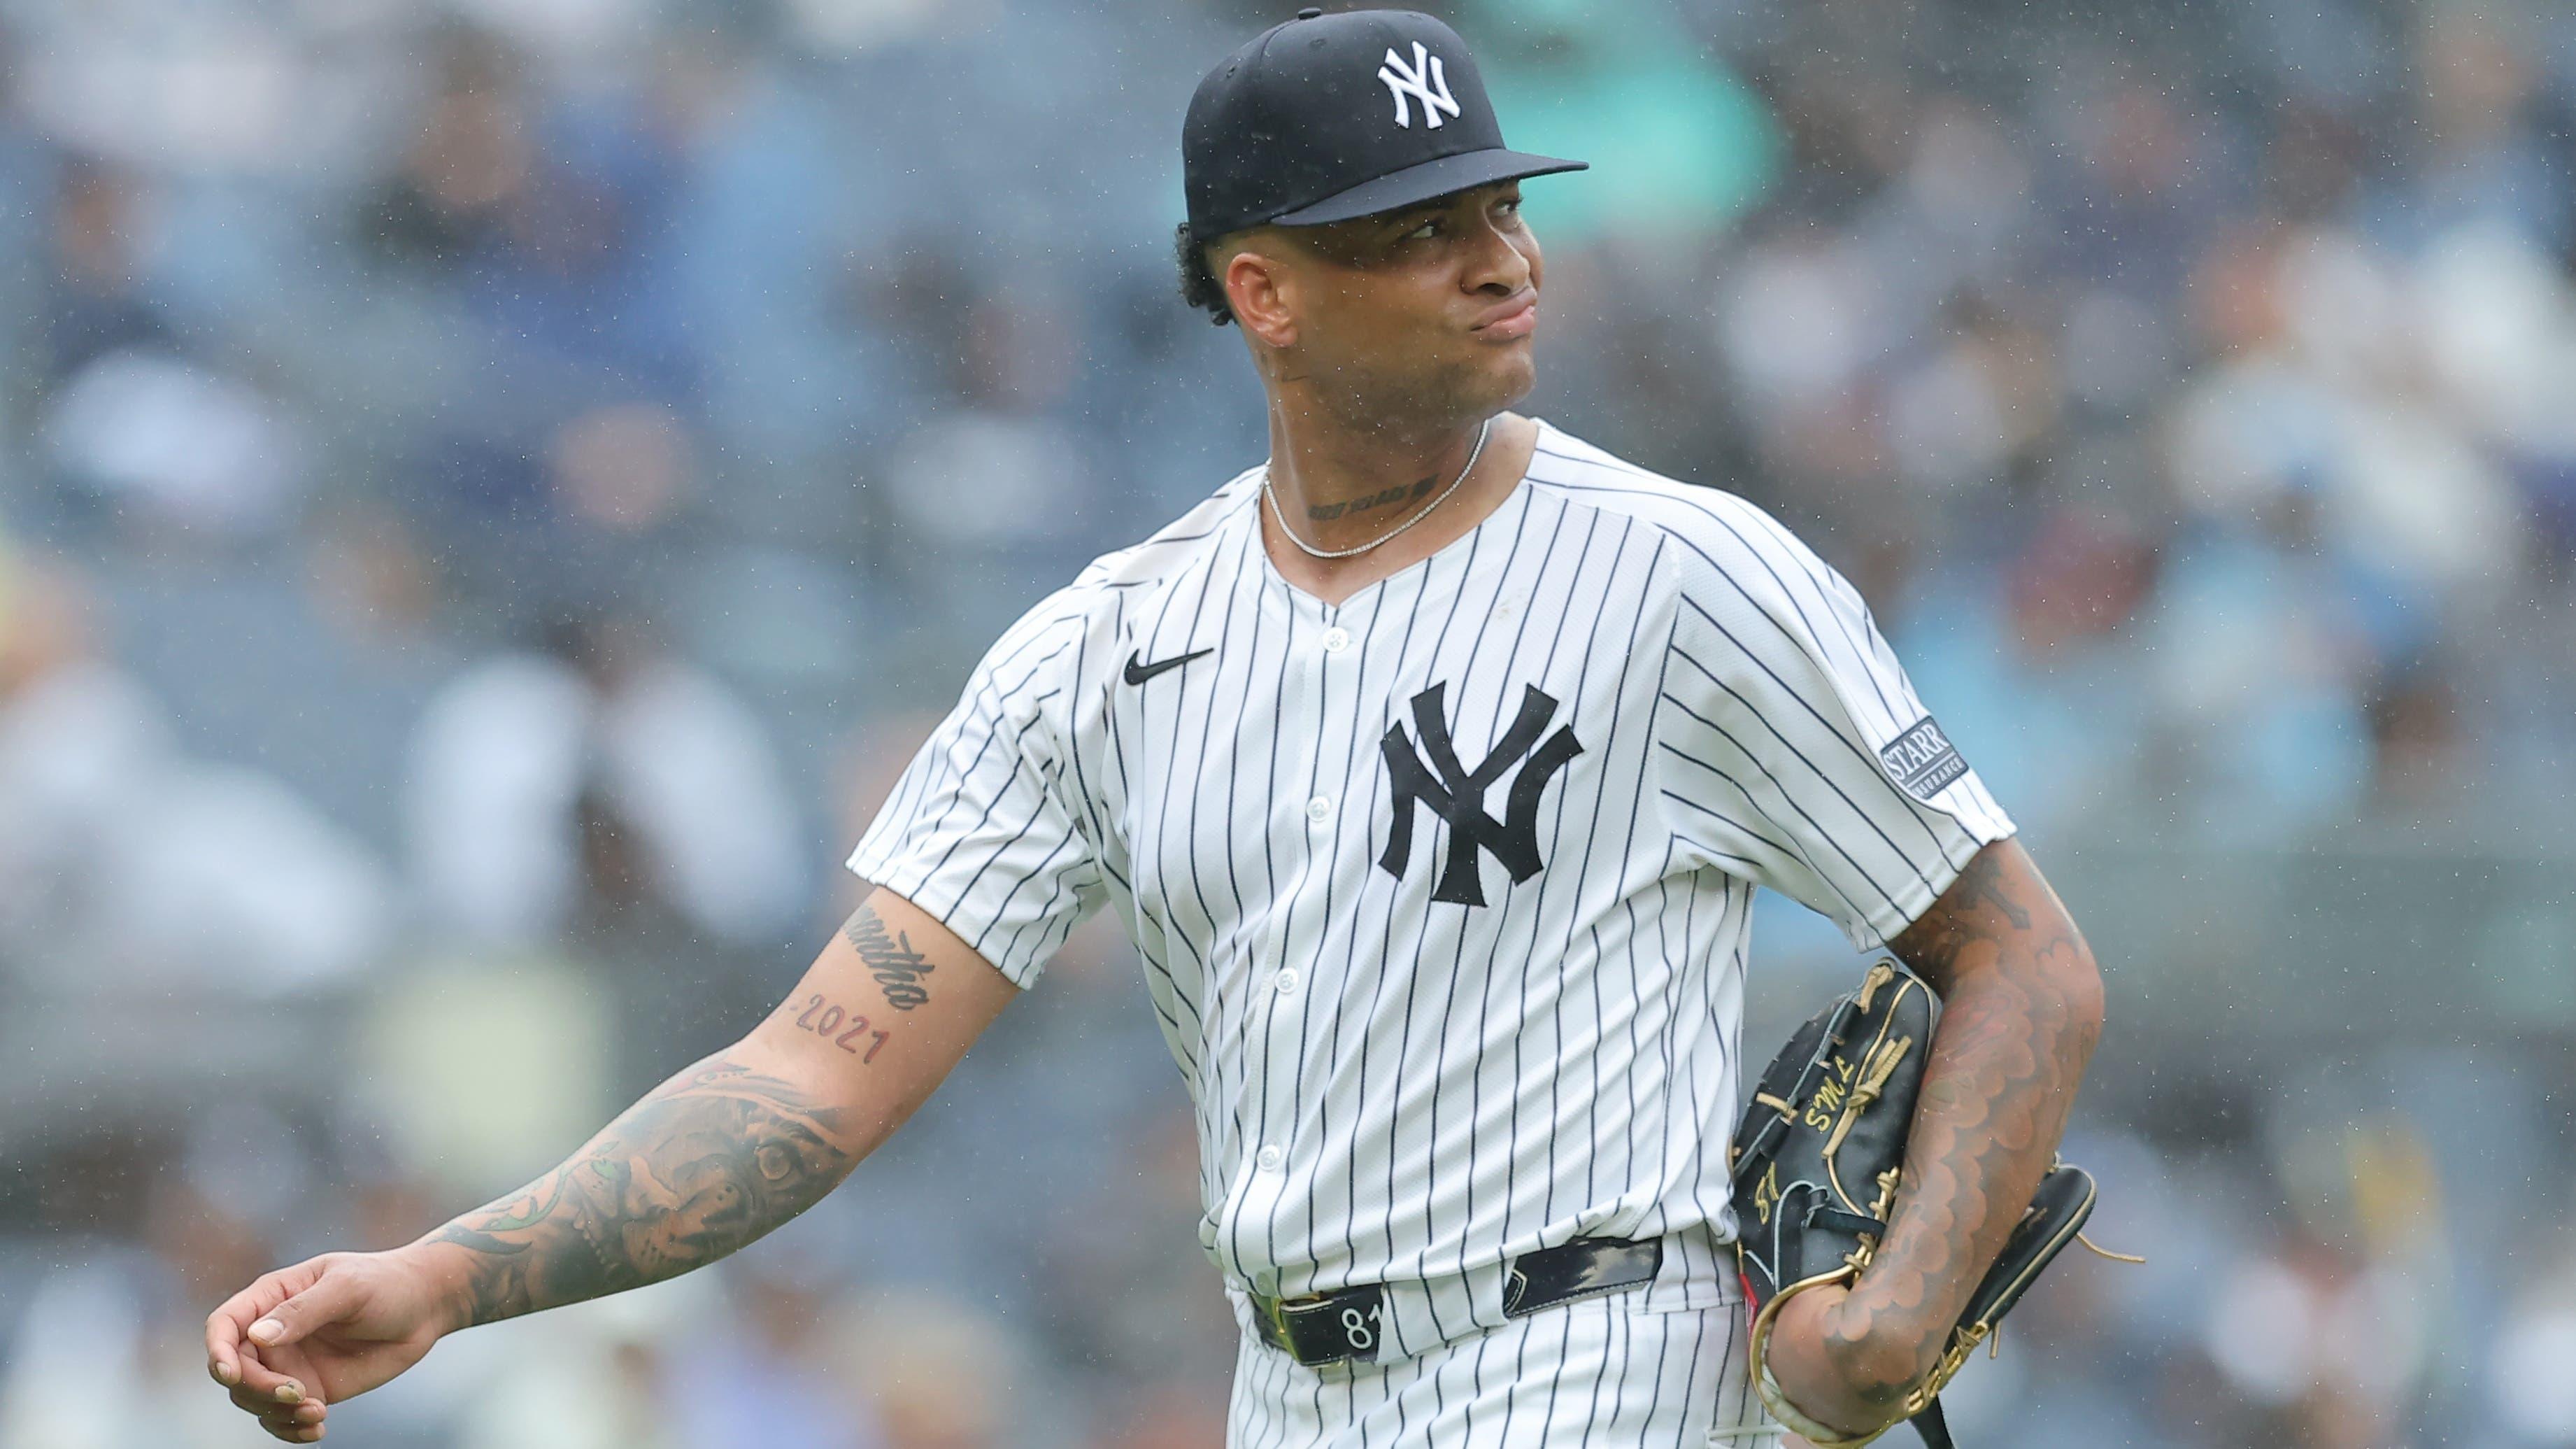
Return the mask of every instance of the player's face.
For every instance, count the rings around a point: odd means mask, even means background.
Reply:
[[[1534,383],[1533,343],[1543,265],[1540,247],[1521,217],[1519,184],[1507,182],[1449,196],[1402,211],[1299,231],[1305,285],[1298,287],[1297,358],[1312,379],[1343,395],[1356,415],[1487,416],[1526,395]]]

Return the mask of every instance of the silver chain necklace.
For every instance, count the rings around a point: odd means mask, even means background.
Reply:
[[[1461,486],[1476,465],[1490,432],[1491,420],[1489,416],[1480,429],[1477,441],[1464,468],[1451,484],[1414,515],[1379,537],[1354,547],[1336,550],[1321,549],[1307,543],[1291,529],[1276,498],[1269,470],[1265,467],[1262,489],[1282,533],[1292,544],[1311,557],[1327,560],[1346,558],[1370,551],[1391,541],[1422,521]]]

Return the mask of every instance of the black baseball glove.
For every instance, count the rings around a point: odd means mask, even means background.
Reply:
[[[1787,1401],[1767,1368],[1767,1337],[1782,1305],[1798,1291],[1856,1280],[1882,1241],[1903,1180],[1904,1156],[1940,1006],[1927,986],[1890,956],[1873,961],[1860,987],[1808,1021],[1766,1069],[1734,1137],[1730,1155],[1740,1268],[1753,1321],[1750,1342],[1752,1380],[1772,1414],[1819,1449],[1855,1449],[1894,1427],[1848,1438],[1808,1418]],[[2044,1178],[2029,1209],[1968,1301],[1934,1372],[1905,1402],[1898,1423],[1911,1418],[1930,1449],[1951,1449],[1936,1396],[2039,1274],[2079,1233],[2095,1202],[2095,1183],[2084,1170],[2059,1162]]]

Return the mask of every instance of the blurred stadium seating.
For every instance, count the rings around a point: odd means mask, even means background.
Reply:
[[[1258,397],[1236,339],[1180,307],[1170,269],[1180,107],[1202,67],[1288,0],[10,0],[0,18],[0,1449],[267,1444],[200,1375],[199,1318],[257,1270],[327,1248],[391,1246],[553,1162],[627,1096],[758,1019],[850,902],[836,860],[989,638],[1092,555],[1145,531],[1259,456]],[[1594,172],[1530,183],[1550,289],[1536,412],[1647,464],[1756,499],[1846,570],[2087,927],[2111,980],[2111,1025],[2069,1149],[2105,1181],[2097,1236],[2152,1263],[2062,1266],[1952,1397],[1961,1442],[1983,1449],[2576,1445],[2576,1235],[2565,1105],[2576,1076],[2576,20],[2544,0],[2142,0],[2055,9],[1982,0],[1457,0],[1517,144],[1590,157]],[[1180,1448],[1219,1443],[1231,1324],[1199,1254],[1186,1108],[1115,933],[1094,924],[906,1134],[821,1210],[698,1280],[460,1338],[332,1426],[351,1449]],[[1833,929],[1766,898],[1748,1039],[1773,1040],[1852,967]]]

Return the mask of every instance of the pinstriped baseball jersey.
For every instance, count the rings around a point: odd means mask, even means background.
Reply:
[[[849,860],[851,870],[925,908],[1023,987],[1088,910],[1114,909],[1143,957],[1147,994],[1197,1106],[1206,1247],[1235,1289],[1289,1296],[1369,1283],[1430,1285],[1388,1297],[1387,1357],[1502,1323],[1498,1264],[1578,1236],[1677,1237],[1685,1248],[1654,1287],[1675,1306],[1703,1307],[1728,1296],[1715,1247],[1732,1236],[1724,1152],[1736,1105],[1740,998],[1753,887],[1767,884],[1828,915],[1864,950],[1901,931],[2009,821],[1940,732],[1850,586],[1777,523],[1738,497],[1653,475],[1544,423],[1527,476],[1470,534],[1334,606],[1287,585],[1260,543],[1256,468],[1144,543],[1104,557],[1013,627],[989,653]]]

